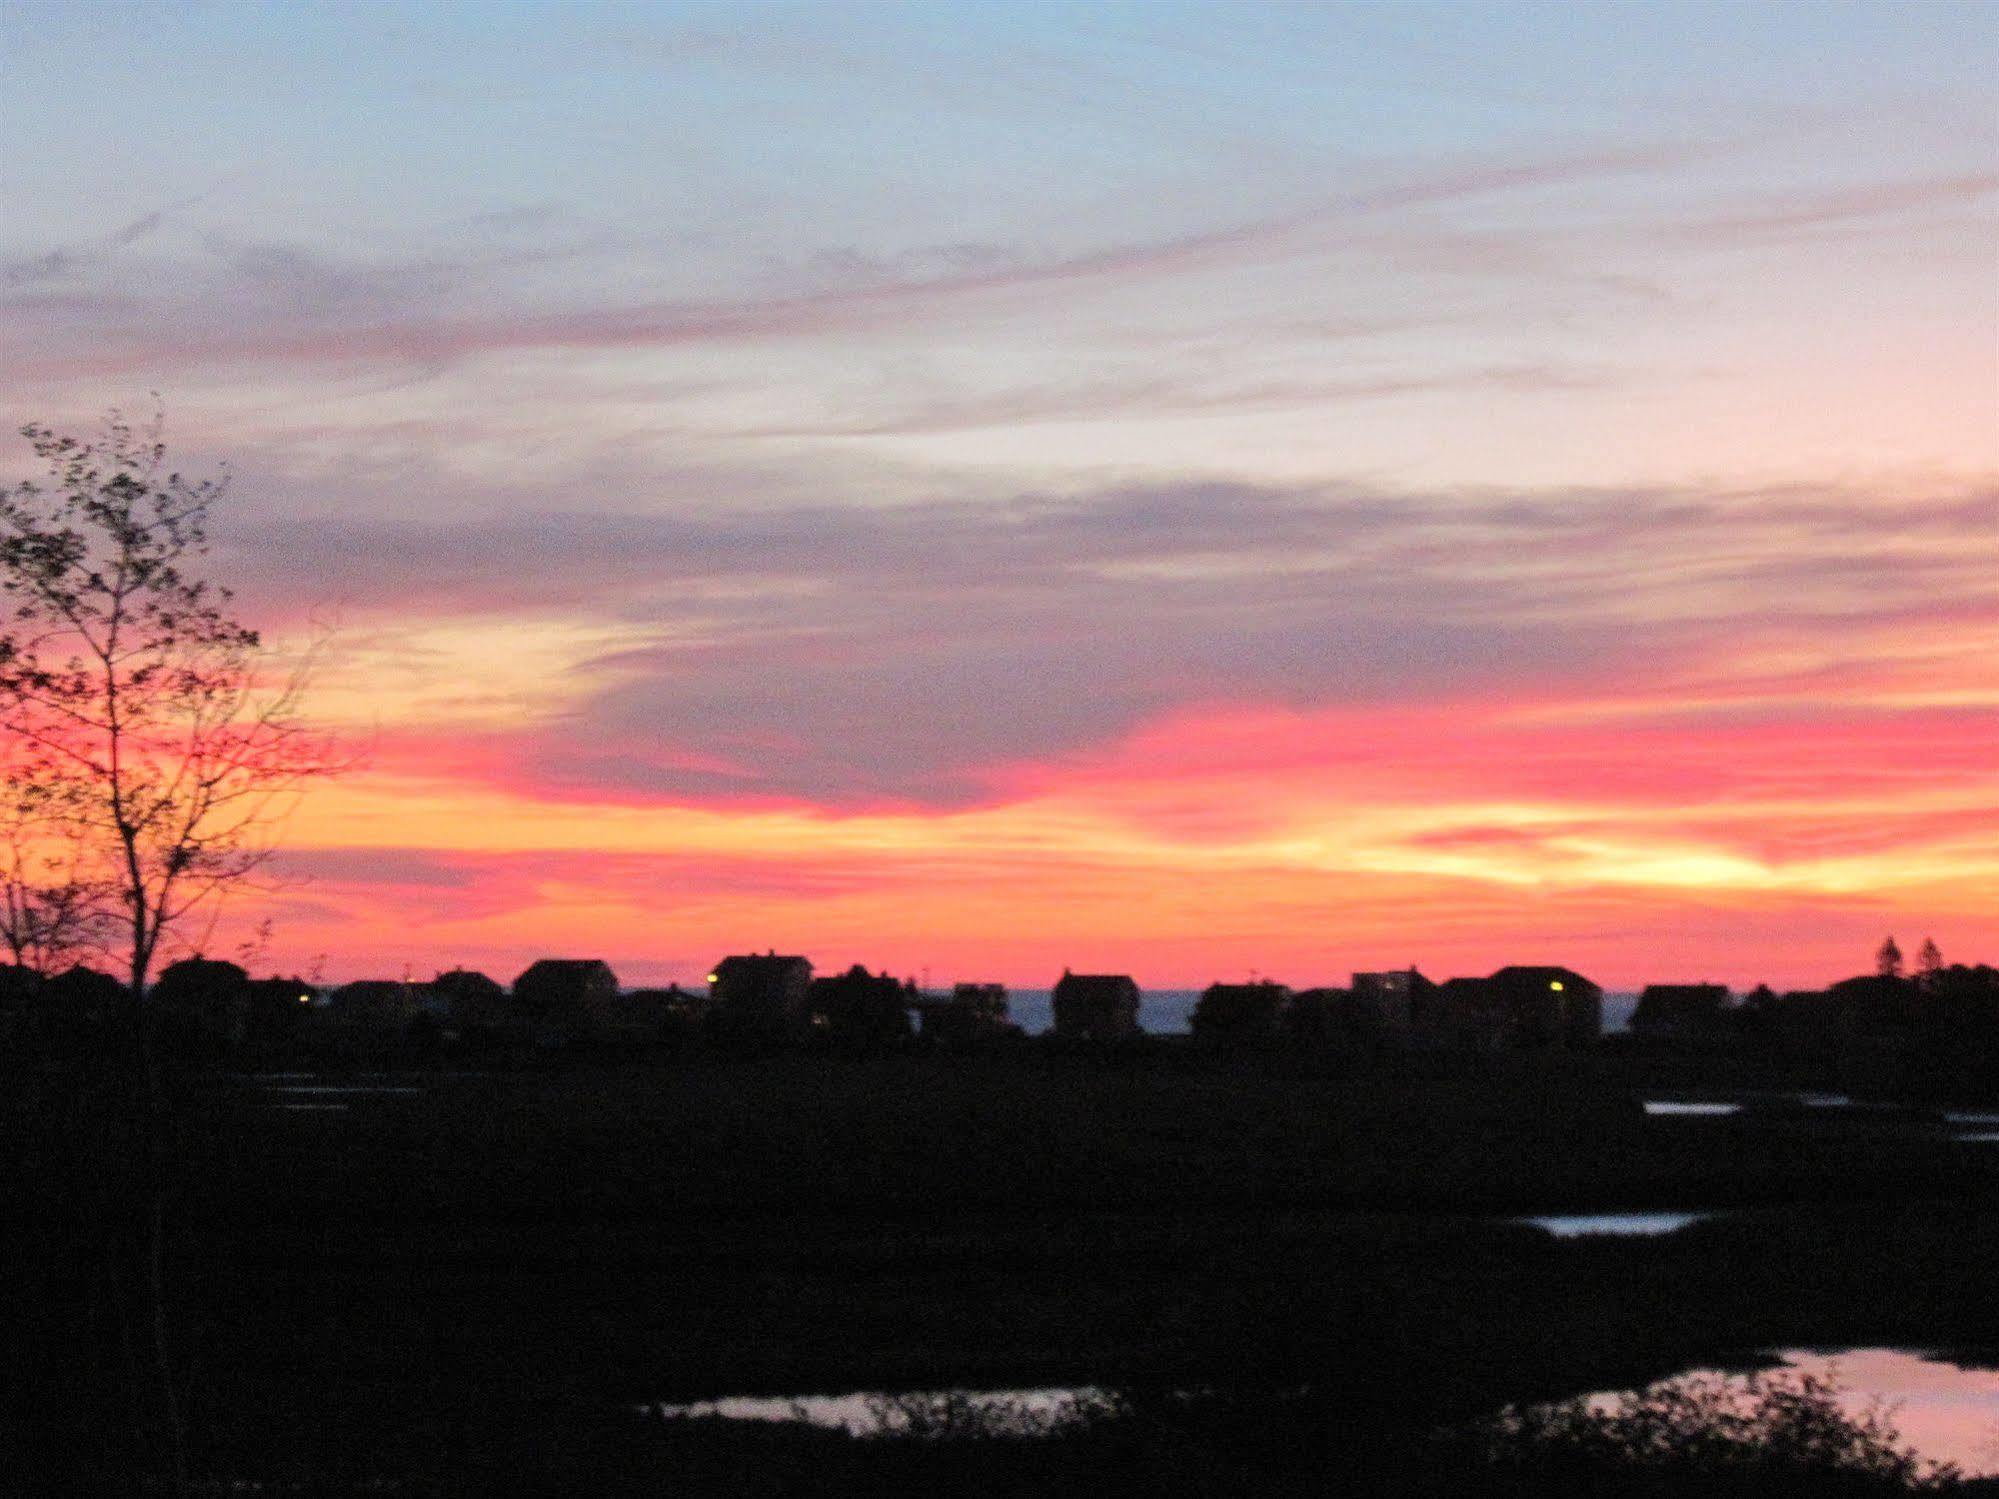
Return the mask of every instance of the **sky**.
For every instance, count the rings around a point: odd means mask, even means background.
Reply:
[[[1564,962],[1613,987],[1692,980],[1808,986],[1863,969],[1884,934],[1964,960],[1999,958],[1999,3],[680,5],[8,5],[0,14],[0,430],[162,407],[178,465],[233,474],[212,566],[282,654],[332,625],[310,704],[356,760],[292,816],[271,884],[238,900],[211,951],[270,917],[262,964],[357,979],[471,964],[506,980],[537,955],[604,956],[627,982],[699,981],[721,953],[771,948],[906,973],[1044,987],[1066,966],[1174,988],[1259,973],[1304,986],[1413,961],[1435,976]],[[0,475],[28,477],[33,457],[10,436]]]

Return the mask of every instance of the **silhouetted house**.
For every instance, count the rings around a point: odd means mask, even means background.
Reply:
[[[295,1039],[306,1029],[317,994],[316,987],[295,976],[251,980],[247,986],[248,1010],[248,1038],[253,1042],[263,1044],[283,1043]]]
[[[913,996],[900,981],[886,974],[872,974],[858,963],[842,974],[813,980],[808,988],[808,1019],[812,1030],[843,1046],[863,1049],[888,1045],[908,1038],[912,1032],[908,1005]]]
[[[619,991],[618,981],[613,970],[601,959],[541,959],[533,963],[515,979],[512,988],[514,1002],[526,1013],[538,1017],[616,999]]]
[[[1002,983],[957,983],[949,996],[917,996],[913,1003],[923,1038],[948,1046],[968,1045],[1019,1034],[1019,1027],[1009,1021],[1009,993]]]
[[[44,1001],[69,1019],[88,1027],[97,1027],[112,1023],[129,1001],[128,985],[112,975],[78,964],[42,984]]]
[[[1190,1029],[1197,1040],[1213,1044],[1268,1042],[1277,1038],[1293,997],[1289,986],[1265,980],[1238,984],[1212,983],[1202,994],[1190,1016]]]
[[[108,1032],[121,1025],[129,1012],[129,988],[121,980],[79,964],[52,978],[42,978],[27,969],[0,966],[0,1038],[18,1038],[39,1045],[101,1045]]]
[[[1571,969],[1549,966],[1508,966],[1485,978],[1453,978],[1417,1005],[1417,1034],[1424,1044],[1454,1049],[1571,1047],[1580,1049],[1592,1046],[1601,1034],[1601,987]]]
[[[1506,1021],[1504,1044],[1528,1047],[1560,1046],[1583,1049],[1593,1046],[1601,1034],[1602,988],[1573,970],[1549,966],[1511,966],[1500,969],[1487,981],[1498,996]]]
[[[1322,987],[1303,990],[1290,997],[1279,1025],[1284,1035],[1300,1044],[1368,1048],[1411,1046],[1439,988],[1412,965],[1409,969],[1354,973],[1352,988]]]
[[[1629,1026],[1632,1035],[1649,1041],[1710,1041],[1725,1035],[1729,1029],[1731,992],[1724,984],[1654,984],[1643,988]]]
[[[537,1040],[545,1045],[595,1037],[614,1024],[620,986],[613,970],[601,959],[540,959],[516,978],[512,987],[513,1006],[534,1031]]]
[[[1351,998],[1354,1014],[1354,1029],[1361,1038],[1389,1045],[1408,1045],[1415,1035],[1420,1014],[1434,1001],[1437,986],[1412,965],[1407,969],[1353,973]]]
[[[1126,975],[1078,975],[1065,970],[1052,992],[1053,1031],[1059,1037],[1096,1041],[1117,1040],[1137,1035],[1141,992],[1133,979]]]
[[[490,1034],[505,1029],[513,1017],[513,1007],[503,986],[483,973],[460,968],[438,973],[425,987],[423,1002],[427,1014],[440,1023],[463,1034]]]
[[[148,1004],[164,1036],[179,1042],[233,1049],[248,1040],[250,1025],[250,985],[247,972],[235,963],[194,957],[172,963],[162,970],[148,994]]]
[[[78,965],[55,977],[45,977],[32,968],[0,963],[0,1055],[6,1055],[10,1046],[23,1048],[12,1055],[25,1056],[30,1048],[102,1045],[107,1031],[120,1024],[128,1012],[129,992],[126,985],[109,975]]]
[[[811,1031],[809,999],[813,965],[802,956],[776,954],[774,950],[762,955],[735,955],[722,959],[709,975],[710,1005],[704,1028],[712,1038],[725,1044],[774,1045],[801,1040]]]

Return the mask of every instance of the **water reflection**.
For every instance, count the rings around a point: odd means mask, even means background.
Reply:
[[[1776,1355],[1786,1368],[1826,1377],[1840,1387],[1842,1404],[1858,1416],[1874,1401],[1888,1408],[1903,1441],[1926,1460],[1954,1463],[1971,1475],[1999,1474],[1999,1369],[1963,1367],[1934,1356],[1886,1347],[1837,1350],[1788,1349]],[[904,1429],[906,1409],[953,1399],[972,1412],[1017,1413],[1047,1423],[1079,1403],[1095,1402],[1106,1393],[1095,1386],[1032,1389],[932,1392],[902,1397],[876,1392],[786,1397],[734,1397],[684,1404],[661,1404],[649,1408],[669,1417],[717,1416],[736,1420],[799,1421],[825,1428],[842,1428],[860,1437]],[[1605,1406],[1619,1397],[1616,1391],[1591,1397]],[[1725,1371],[1705,1369],[1691,1372],[1714,1376]]]
[[[1644,1112],[1649,1116],[1718,1117],[1739,1114],[1742,1110],[1742,1104],[1732,1102],[1713,1102],[1648,1100],[1643,1103]]]
[[[949,1400],[961,1402],[973,1412],[1020,1413],[1039,1421],[1050,1421],[1078,1402],[1102,1398],[1105,1392],[1093,1386],[1013,1390],[920,1392],[900,1395],[866,1391],[843,1394],[778,1397],[739,1396],[685,1404],[660,1404],[651,1408],[664,1417],[719,1417],[735,1420],[799,1422],[825,1428],[842,1428],[859,1437],[897,1431],[905,1425],[905,1403],[920,1406]]]
[[[1650,1236],[1670,1234],[1693,1223],[1715,1215],[1703,1212],[1647,1212],[1643,1213],[1601,1213],[1526,1217],[1514,1221],[1541,1228],[1561,1239],[1591,1235]]]

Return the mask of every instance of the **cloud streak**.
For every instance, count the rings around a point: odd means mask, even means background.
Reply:
[[[818,286],[800,292],[729,301],[659,300],[598,309],[460,317],[428,316],[418,309],[448,282],[448,260],[335,271],[321,259],[295,247],[211,239],[211,248],[233,271],[237,290],[278,293],[310,316],[262,317],[254,327],[224,316],[224,306],[164,309],[180,337],[153,339],[140,327],[108,330],[98,349],[54,352],[47,328],[25,348],[45,373],[100,374],[129,366],[134,359],[177,367],[241,362],[314,363],[392,358],[434,365],[480,354],[550,350],[659,348],[831,334],[936,317],[944,308],[1017,295],[1044,297],[1095,284],[1161,278],[1288,253],[1301,238],[1382,215],[1655,172],[1710,154],[1715,146],[1698,142],[1575,152],[1535,160],[1476,162],[1330,195],[1302,209],[1184,234],[1049,257],[1009,253],[994,246],[959,247],[954,268],[913,277],[882,275],[879,264],[852,258],[814,261]],[[82,265],[75,253],[59,250],[22,263],[24,283],[68,274]],[[393,320],[383,315],[385,298],[400,304]],[[18,309],[32,317],[38,304],[26,299]],[[327,327],[327,313],[348,311]]]
[[[1999,629],[1999,587],[1980,542],[1999,531],[1999,490],[1950,490],[1918,497],[1833,490],[1420,495],[1183,482],[1079,496],[643,516],[522,514],[500,527],[350,517],[330,529],[304,521],[234,538],[253,574],[318,538],[338,565],[311,586],[346,591],[355,617],[481,620],[492,651],[535,616],[598,617],[622,643],[574,660],[563,692],[516,742],[508,772],[522,789],[564,798],[957,805],[990,800],[1016,767],[1094,752],[1191,705],[1460,707],[1606,702],[1624,723],[1789,711],[1822,695],[1831,713],[1921,684],[1923,660],[1956,662],[1936,611],[1948,600],[1958,629]]]

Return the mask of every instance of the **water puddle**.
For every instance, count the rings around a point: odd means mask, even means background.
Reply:
[[[1088,1386],[994,1391],[950,1390],[893,1394],[875,1391],[784,1397],[738,1396],[684,1404],[661,1403],[644,1408],[668,1418],[720,1417],[733,1420],[799,1422],[828,1429],[843,1428],[855,1436],[886,1435],[921,1423],[925,1414],[952,1407],[960,1413],[960,1419],[1003,1421],[1015,1428],[1047,1427],[1080,1404],[1104,1397],[1104,1391]]]
[[[1741,1103],[1657,1100],[1646,1100],[1643,1104],[1645,1115],[1656,1117],[1723,1117],[1741,1113],[1743,1107]]]
[[[1589,1214],[1537,1216],[1509,1220],[1544,1229],[1558,1238],[1572,1238],[1596,1235],[1629,1236],[1661,1236],[1675,1232],[1693,1223],[1716,1216],[1713,1212],[1690,1212],[1600,1213]]]

